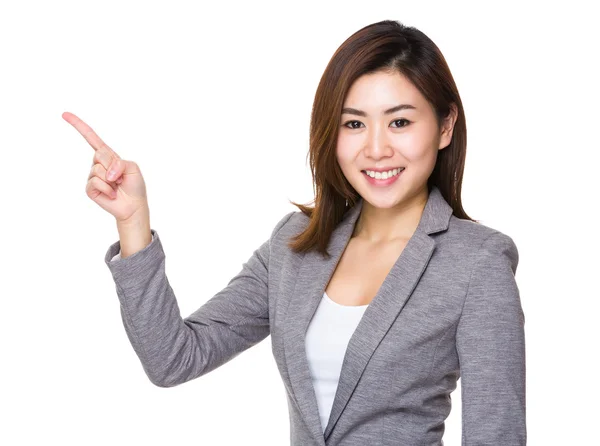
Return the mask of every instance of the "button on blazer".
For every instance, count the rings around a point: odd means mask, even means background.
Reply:
[[[347,346],[328,424],[323,433],[305,349],[305,333],[353,231],[362,207],[362,198],[348,210],[330,237],[328,259],[315,251],[297,255],[287,245],[290,237],[305,229],[309,219],[298,211],[287,213],[275,226],[269,238],[257,248],[227,285],[188,317],[182,318],[172,289],[165,273],[165,255],[157,231],[152,229],[152,243],[128,258],[110,261],[121,250],[119,241],[111,245],[104,259],[114,279],[126,333],[150,381],[161,388],[175,386],[204,375],[271,335],[272,351],[285,388],[290,418],[290,444],[296,446],[396,446],[443,445],[444,422],[451,410],[451,394],[461,378],[462,420],[462,446],[490,445],[501,446],[526,445],[525,364],[524,316],[515,277],[518,261],[518,250],[511,237],[482,224],[457,218],[437,187],[433,187],[416,229],[362,317]]]

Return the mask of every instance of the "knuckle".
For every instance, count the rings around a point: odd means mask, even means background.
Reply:
[[[85,191],[87,196],[91,198],[92,196],[92,192],[94,189],[93,185],[90,179],[86,185]]]
[[[93,188],[100,190],[102,190],[102,184],[104,183],[99,177],[95,176],[90,179],[90,182]]]
[[[110,166],[113,161],[113,158],[109,151],[104,150],[100,149],[98,150],[97,150],[94,156],[94,160],[99,164],[103,166],[106,170]]]
[[[94,164],[91,169],[89,174],[88,178],[91,178],[95,176],[101,177],[105,171],[104,167],[100,164]]]
[[[119,155],[111,148],[107,145],[104,143],[103,143],[100,148],[103,151],[112,159],[120,159]]]

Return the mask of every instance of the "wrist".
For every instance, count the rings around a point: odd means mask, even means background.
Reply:
[[[149,226],[149,211],[148,207],[143,207],[136,211],[129,217],[122,220],[116,219],[117,227],[128,228],[142,227],[146,225]]]
[[[121,258],[126,258],[147,247],[152,241],[152,236],[150,227],[149,214],[145,212],[143,212],[125,220],[117,222],[117,228],[119,233]]]

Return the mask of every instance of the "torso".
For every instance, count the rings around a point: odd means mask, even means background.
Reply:
[[[330,299],[342,305],[355,306],[369,304],[375,296],[393,266],[409,240],[397,241],[375,246],[353,237],[349,242],[325,290]]]

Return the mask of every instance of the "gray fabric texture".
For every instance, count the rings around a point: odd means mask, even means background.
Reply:
[[[461,379],[462,446],[518,446],[526,444],[525,321],[515,275],[519,257],[513,238],[482,224],[456,218],[438,188],[433,187],[418,226],[370,304],[349,341],[327,428],[323,433],[305,351],[305,333],[330,278],[352,234],[362,207],[362,199],[349,209],[333,233],[327,251],[332,255],[328,259],[313,251],[296,255],[287,246],[288,239],[306,227],[309,219],[297,210],[284,215],[276,224],[268,240],[258,247],[226,286],[185,319],[181,317],[176,298],[165,273],[165,256],[158,232],[152,228],[153,242],[128,258],[110,261],[121,249],[118,241],[110,246],[104,258],[114,280],[126,333],[151,383],[161,387],[177,386],[214,370],[270,335],[273,354],[286,390],[290,424],[290,444],[294,446],[359,446],[370,445],[443,446],[444,422],[451,410],[451,394]]]

